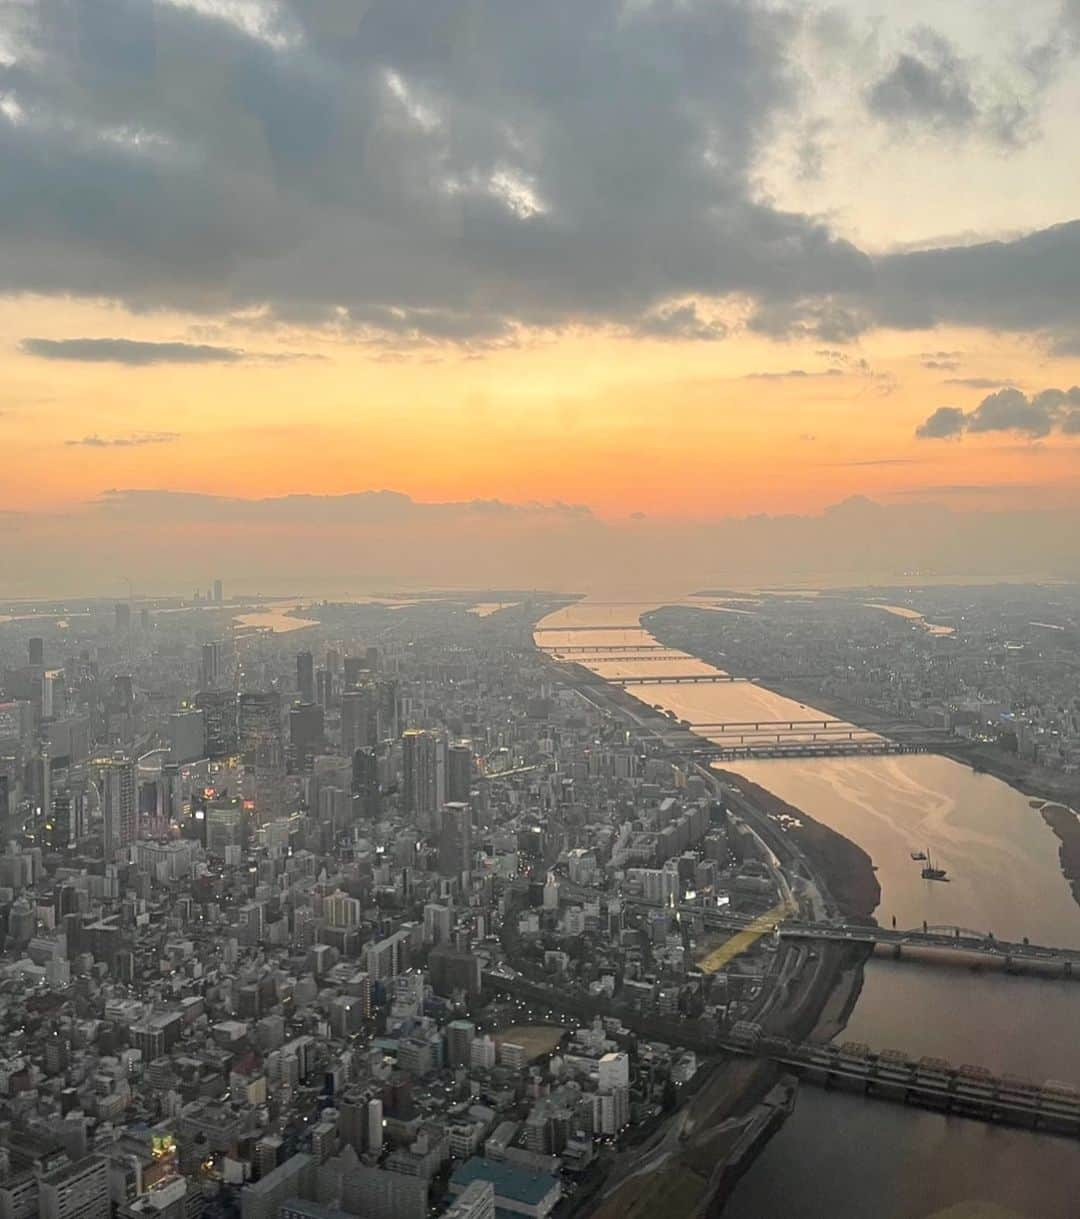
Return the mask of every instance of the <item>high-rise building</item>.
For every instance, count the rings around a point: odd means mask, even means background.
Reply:
[[[241,847],[244,842],[246,820],[241,801],[237,798],[210,801],[205,808],[206,844],[206,852],[224,858],[226,848],[232,846]]]
[[[129,603],[116,603],[115,608],[115,627],[118,634],[126,635],[130,632],[131,626],[131,607]]]
[[[234,755],[238,748],[237,695],[231,690],[202,689],[196,696],[194,705],[203,713],[206,754],[210,759],[220,759]]]
[[[289,738],[293,765],[296,771],[303,771],[309,768],[314,757],[321,750],[324,738],[324,709],[316,702],[296,703],[289,711]]]
[[[351,928],[359,926],[361,921],[362,909],[360,901],[339,890],[329,895],[324,902],[324,912],[328,926],[336,928]]]
[[[375,749],[356,749],[352,757],[352,793],[358,805],[357,811],[362,818],[373,821],[378,819],[380,812],[379,762]]]
[[[260,741],[269,736],[276,737],[280,740],[282,723],[280,694],[276,691],[242,691],[238,699],[238,725],[239,747],[246,765],[255,764],[255,753]]]
[[[223,591],[223,583],[221,579],[215,579],[213,582],[213,601],[218,604],[222,604],[224,600]]]
[[[44,665],[44,640],[39,637],[33,637],[28,640],[28,664],[32,667],[40,667]]]
[[[456,877],[471,869],[472,859],[472,816],[470,806],[466,803],[447,802],[442,809],[438,853],[438,866],[441,876]]]
[[[351,758],[357,749],[374,746],[379,738],[377,691],[373,684],[369,683],[355,689],[347,689],[341,696],[341,720],[342,754]]]
[[[452,802],[468,802],[472,788],[473,774],[473,753],[470,743],[461,742],[449,747],[447,758],[447,799]]]
[[[104,858],[111,863],[117,852],[135,841],[137,824],[137,791],[135,762],[119,752],[111,757],[95,759],[91,762],[91,772],[97,784],[102,815]]]
[[[241,1219],[278,1219],[283,1205],[289,1198],[306,1196],[312,1188],[315,1162],[310,1154],[300,1153],[292,1156],[254,1184],[247,1185],[240,1191]]]
[[[435,734],[424,730],[410,729],[403,734],[403,791],[404,811],[421,823],[432,824],[443,802],[443,791],[445,778],[443,740]]]
[[[65,789],[52,794],[50,812],[44,823],[42,845],[48,850],[61,850],[74,845],[85,835],[85,798],[82,792]]]
[[[310,651],[302,651],[296,655],[297,681],[297,689],[300,701],[304,703],[315,703],[314,657]]]
[[[197,760],[206,756],[205,716],[203,711],[196,709],[188,709],[171,714],[169,720],[169,740],[170,744],[169,761],[180,764]]]
[[[90,1155],[42,1175],[39,1180],[39,1214],[42,1219],[110,1219],[112,1208],[109,1180],[108,1162],[104,1155]]]
[[[476,1035],[476,1027],[470,1020],[455,1020],[446,1025],[446,1049],[447,1067],[469,1067],[471,1062],[471,1047]]]
[[[471,1182],[457,1197],[445,1213],[443,1219],[495,1219],[495,1188],[491,1181],[478,1179]]]
[[[279,734],[267,733],[257,739],[254,752],[255,778],[255,809],[259,825],[278,820],[285,815],[286,787],[285,777],[286,773],[284,751]]]
[[[344,1209],[351,1213],[361,1215],[368,1219],[426,1219],[428,1211],[428,1194],[429,1184],[426,1179],[367,1165],[358,1165],[349,1169],[343,1174],[342,1197]]]
[[[436,945],[450,943],[453,916],[450,907],[437,903],[427,903],[424,908],[424,942]]]
[[[204,690],[213,690],[220,684],[223,674],[223,667],[222,646],[220,642],[214,641],[203,644],[201,649],[200,672],[200,687]]]

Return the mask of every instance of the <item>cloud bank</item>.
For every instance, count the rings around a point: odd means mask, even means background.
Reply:
[[[0,69],[0,280],[8,290],[109,298],[135,309],[183,309],[221,316],[256,310],[262,318],[326,326],[385,342],[512,342],[522,328],[600,325],[648,337],[722,340],[738,318],[766,336],[849,342],[871,327],[958,323],[1069,336],[1080,327],[1080,225],[1072,222],[1009,241],[871,257],[815,216],[779,208],[760,194],[756,166],[780,124],[797,119],[806,87],[796,52],[810,17],[805,6],[750,4],[740,0],[589,0],[443,0],[434,14],[428,0],[284,0],[225,5],[144,0],[30,0],[6,14]],[[865,104],[884,120],[954,129],[1008,125],[963,58],[942,40],[920,34],[870,88]],[[130,346],[47,348],[35,339],[37,355],[136,363],[240,359],[239,352],[175,344],[160,353]]]
[[[953,438],[966,433],[1014,433],[1033,438],[1042,438],[1056,431],[1068,435],[1080,435],[1080,386],[1065,390],[1050,388],[1030,396],[1013,387],[1004,388],[983,398],[977,407],[969,412],[950,406],[938,408],[916,429],[916,435],[925,439]]]

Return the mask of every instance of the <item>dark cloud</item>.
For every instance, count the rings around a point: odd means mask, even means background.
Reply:
[[[945,359],[924,359],[921,366],[930,370],[955,371],[959,366],[959,362],[955,360]]]
[[[977,81],[972,77],[977,67],[962,57],[947,39],[926,27],[913,32],[911,44],[867,90],[866,103],[870,112],[883,121],[909,126],[920,126],[958,134],[978,132],[993,141],[1010,147],[1021,144],[1031,137],[1038,92],[1034,87],[1031,97],[1021,97],[1015,90],[1001,92],[992,81]]]
[[[940,407],[917,429],[916,434],[923,438],[947,438],[964,434],[1013,432],[1033,438],[1045,437],[1055,431],[1071,434],[1080,433],[1080,386],[1065,390],[1050,388],[1030,396],[1013,387],[1007,387],[985,397],[973,411],[967,413],[956,407]]]
[[[945,438],[957,435],[964,430],[966,418],[962,409],[954,407],[941,407],[934,411],[932,415],[917,428],[916,435],[922,438]]]
[[[242,351],[224,347],[180,342],[153,342],[124,339],[81,339],[54,340],[39,338],[26,338],[20,344],[21,350],[36,357],[53,360],[118,363],[133,366],[142,366],[166,363],[203,364],[210,363],[234,363],[245,358]]]
[[[867,94],[867,106],[879,118],[895,121],[927,123],[939,127],[966,129],[974,123],[978,115],[967,67],[949,43],[940,37],[923,30],[918,40],[919,46],[899,55],[890,70],[871,86]]]
[[[104,438],[95,434],[86,436],[80,439],[69,439],[64,442],[66,446],[77,446],[94,448],[131,447],[171,443],[180,438],[180,434],[173,432],[156,432],[154,433],[137,433],[127,436]]]
[[[760,196],[760,157],[782,119],[797,120],[804,84],[795,65],[805,17],[797,8],[724,0],[628,4],[623,0],[442,0],[434,17],[429,0],[282,0],[274,6],[145,3],[141,0],[38,0],[19,8],[15,55],[0,70],[7,105],[0,113],[0,281],[6,290],[115,299],[135,309],[188,309],[215,316],[254,309],[267,321],[321,326],[394,348],[433,343],[513,344],[523,328],[602,324],[657,338],[715,340],[727,334],[722,304],[750,302],[750,329],[775,338],[847,344],[874,326],[923,327],[939,322],[1066,334],[1080,327],[1080,226],[1065,225],[1013,241],[871,257],[811,216],[782,210]],[[948,44],[921,34],[870,91],[875,111],[904,120],[986,130],[1005,113]]]

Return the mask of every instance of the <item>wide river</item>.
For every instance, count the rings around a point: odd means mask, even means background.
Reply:
[[[733,763],[731,768],[864,847],[877,866],[883,896],[876,915],[882,923],[956,925],[1032,942],[1080,947],[1080,912],[1059,865],[1058,842],[1028,798],[998,780],[936,755]],[[723,1214],[738,1219],[790,1216],[795,1219],[901,1219],[948,1214],[949,1219],[1076,1219],[1080,1214],[1080,1153],[1075,1142],[808,1088],[801,1089],[795,1112],[739,1183]],[[1080,984],[875,959],[866,967],[864,987],[843,1038],[1026,1076],[1080,1082]],[[635,696],[694,724],[812,718],[816,711],[752,684],[631,686]],[[538,625],[536,643],[546,649],[654,645],[639,616],[660,603],[586,600],[551,614]],[[607,678],[716,670],[680,655],[599,651],[566,655]],[[925,849],[949,872],[950,883],[923,882],[910,852]]]

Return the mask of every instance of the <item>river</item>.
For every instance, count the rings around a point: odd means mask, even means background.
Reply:
[[[728,766],[865,848],[877,867],[883,896],[876,916],[884,923],[958,925],[1006,937],[1080,948],[1080,910],[1060,869],[1057,840],[1027,797],[998,780],[940,756],[909,756],[748,762]],[[810,1087],[801,1089],[795,1112],[736,1188],[723,1214],[735,1219],[780,1215],[809,1219],[913,1219],[947,1212],[950,1218],[1076,1219],[1080,1212],[1080,1155],[1073,1141],[927,1113]],[[866,967],[863,990],[843,1038],[1032,1077],[1080,1082],[1080,984],[875,959]],[[632,686],[633,695],[693,723],[813,717],[814,710],[753,684]],[[541,621],[535,640],[543,648],[655,644],[638,619],[658,601],[600,602],[586,599]],[[606,677],[716,671],[680,654],[607,658],[611,652],[568,656]],[[925,849],[950,873],[948,883],[924,882],[910,852]]]

